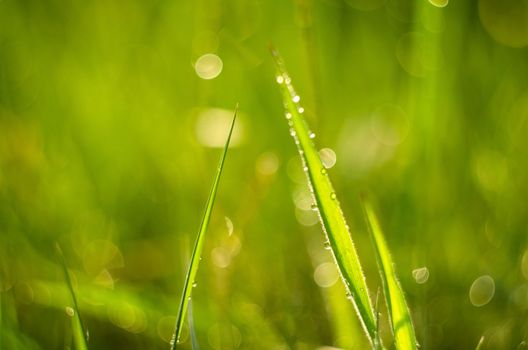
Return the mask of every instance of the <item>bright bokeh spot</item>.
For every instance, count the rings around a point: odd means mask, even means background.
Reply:
[[[429,4],[430,2],[433,6],[441,8],[447,6],[449,2],[449,0],[429,0]]]
[[[423,284],[427,282],[429,278],[429,271],[427,267],[423,267],[415,269],[412,271],[412,275],[416,282],[416,283],[421,284]]]
[[[333,149],[329,148],[324,148],[319,151],[319,155],[324,167],[328,169],[332,168],[336,163],[337,159],[336,154]]]
[[[194,67],[197,75],[201,78],[206,80],[210,80],[215,78],[219,76],[222,71],[223,67],[223,63],[219,56],[210,53],[201,56],[195,63]]]
[[[233,110],[216,108],[199,109],[195,129],[196,137],[199,143],[205,146],[215,148],[223,148],[225,144],[229,129],[233,119]],[[236,147],[242,142],[244,134],[244,128],[242,118],[237,118],[230,143],[230,147]]]
[[[479,307],[483,306],[489,303],[493,297],[495,293],[495,283],[492,277],[488,275],[484,275],[477,278],[472,284],[469,291],[469,297],[471,302],[474,306]]]
[[[295,216],[298,222],[302,225],[307,227],[316,225],[319,221],[319,220],[318,216],[316,212],[312,210],[303,210],[296,207],[295,210]]]
[[[337,282],[339,278],[339,274],[336,267],[335,263],[331,262],[324,262],[316,267],[314,274],[314,280],[318,286],[325,288],[331,287]]]

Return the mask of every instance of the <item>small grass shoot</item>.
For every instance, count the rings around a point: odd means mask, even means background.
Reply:
[[[60,246],[57,242],[55,245],[56,251],[63,269],[64,277],[70,293],[73,304],[73,308],[67,307],[66,309],[69,316],[72,317],[72,328],[74,344],[76,349],[81,350],[88,350],[87,340],[88,334],[82,320],[76,296],[67,266],[65,258]]]
[[[380,274],[385,298],[387,306],[389,319],[394,337],[395,344],[397,349],[417,349],[417,342],[411,316],[405,299],[404,294],[398,279],[390,253],[379,223],[371,204],[365,196],[362,196],[362,201],[365,217],[368,224],[371,239],[375,252],[378,268]]]
[[[236,119],[238,108],[237,104],[224,148],[219,161],[216,173],[205,208],[203,216],[196,239],[184,284],[180,304],[179,311],[176,320],[175,330],[171,342],[171,349],[176,349],[181,335],[183,322],[191,299],[192,289],[195,284],[195,280],[204,243],[204,239],[210,220],[223,168],[228,150]]]

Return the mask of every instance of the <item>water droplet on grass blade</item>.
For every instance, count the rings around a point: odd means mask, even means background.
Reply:
[[[284,82],[284,77],[280,75],[279,74],[276,78],[276,82],[279,84],[283,84]]]
[[[330,196],[331,199],[334,200],[337,198],[335,192],[332,192]]]
[[[298,103],[300,100],[300,96],[298,95],[296,95],[292,98],[293,102]]]
[[[316,137],[315,133],[311,132],[309,132],[309,137],[310,139],[314,139]]]
[[[303,112],[304,114],[304,108],[303,107],[299,107],[298,110],[298,112],[302,114]]]

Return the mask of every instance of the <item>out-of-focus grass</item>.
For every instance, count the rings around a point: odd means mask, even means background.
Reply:
[[[306,183],[297,171],[297,156],[284,127],[267,46],[270,40],[281,49],[301,96],[306,96],[305,114],[318,134],[320,145],[335,151],[334,184],[355,239],[371,291],[376,289],[377,272],[357,196],[362,189],[376,193],[387,237],[415,323],[418,342],[426,349],[473,348],[484,334],[483,348],[516,348],[527,336],[526,324],[528,269],[527,237],[528,153],[523,137],[528,134],[527,55],[524,2],[499,0],[451,1],[442,9],[427,1],[371,1],[380,6],[367,11],[363,0],[268,1],[178,1],[84,2],[4,0],[0,2],[0,261],[3,349],[63,348],[70,320],[63,310],[69,299],[52,247],[56,240],[62,245],[79,290],[79,302],[94,349],[168,349],[177,309],[176,301],[197,223],[200,218],[223,131],[229,123],[228,111],[238,100],[244,107],[233,136],[230,158],[204,250],[193,307],[196,334],[203,349],[314,348],[333,345],[356,349],[366,344],[342,331],[350,321],[351,335],[360,327],[349,317],[352,310],[327,263],[331,257],[319,244],[320,231],[306,200]],[[217,55],[223,63],[220,75],[207,81],[197,75],[195,63],[208,52]],[[211,69],[197,67],[201,75],[218,73],[214,59]],[[191,347],[187,329],[183,329],[182,347]],[[381,322],[381,336],[389,340],[389,325]],[[228,231],[226,215],[234,228]]]

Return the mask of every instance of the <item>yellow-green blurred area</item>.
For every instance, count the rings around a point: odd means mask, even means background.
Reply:
[[[374,201],[406,295],[422,349],[472,349],[483,335],[483,349],[514,349],[528,339],[528,0],[442,0],[102,0],[73,1],[0,0],[0,348],[5,349],[66,349],[72,346],[72,302],[53,246],[57,241],[64,251],[92,349],[168,349],[192,247],[235,104],[240,102],[240,111],[219,190],[192,299],[193,327],[183,329],[182,349],[191,349],[192,333],[201,349],[364,349],[367,344],[324,241],[293,140],[289,135],[268,46],[271,41],[284,57],[341,202],[362,261],[373,301],[381,284],[357,195],[366,190]],[[385,306],[381,306],[380,332],[390,350],[391,337]]]

